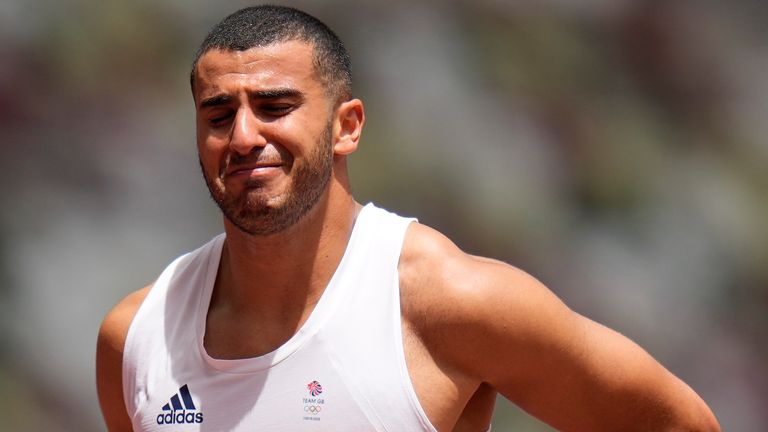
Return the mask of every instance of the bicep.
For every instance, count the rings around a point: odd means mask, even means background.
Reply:
[[[147,287],[130,295],[123,300],[109,312],[102,323],[97,340],[96,359],[96,378],[98,398],[105,422],[109,431],[114,432],[131,431],[132,427],[123,396],[122,369],[123,351],[130,323],[149,289]]]
[[[481,290],[484,295],[468,303],[477,317],[463,336],[473,348],[471,363],[478,378],[488,382],[509,399],[533,415],[562,430],[662,430],[669,425],[689,425],[701,421],[695,417],[711,415],[705,405],[689,387],[670,373],[639,346],[621,334],[573,312],[542,284],[521,271],[499,264],[485,264],[493,266],[487,281],[490,288]]]
[[[619,333],[569,311],[570,316],[553,325],[559,334],[529,335],[532,340],[518,345],[518,350],[506,352],[505,363],[519,361],[513,375],[499,370],[494,378],[502,394],[517,402],[525,410],[560,429],[569,430],[598,430],[618,428],[622,430],[660,430],[659,426],[666,422],[665,418],[674,416],[675,406],[685,387],[639,346]],[[525,349],[526,354],[518,354]]]
[[[96,372],[97,392],[102,413],[109,431],[132,431],[130,420],[127,413],[122,392],[122,350],[115,347],[115,341],[111,339],[109,335],[101,331],[98,338],[96,356]]]

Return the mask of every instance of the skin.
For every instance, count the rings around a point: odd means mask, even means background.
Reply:
[[[715,417],[698,395],[629,339],[568,309],[553,293],[525,272],[501,262],[465,254],[441,233],[415,222],[407,231],[399,266],[404,348],[409,374],[422,407],[438,431],[484,431],[488,428],[497,392],[560,431],[720,431]],[[272,351],[289,339],[308,318],[342,256],[361,206],[351,196],[346,164],[347,156],[356,150],[364,122],[363,102],[355,99],[340,102],[326,92],[311,66],[312,47],[302,42],[291,41],[240,52],[211,51],[203,55],[198,64],[194,94],[197,111],[198,148],[204,175],[226,197],[248,197],[237,204],[280,209],[297,189],[299,167],[316,164],[317,146],[330,145],[331,177],[313,206],[295,223],[274,233],[248,235],[225,217],[223,222],[227,237],[206,323],[204,346],[213,357],[232,359],[259,356]],[[97,344],[97,384],[101,408],[110,431],[131,431],[123,399],[121,375],[123,349],[128,327],[151,285],[126,297],[104,318]],[[222,176],[233,158],[257,154],[245,165]],[[264,98],[266,91],[291,89],[291,97]],[[330,127],[330,141],[322,139]]]

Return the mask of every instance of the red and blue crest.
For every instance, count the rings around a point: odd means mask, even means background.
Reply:
[[[307,385],[308,391],[309,389],[309,394],[314,397],[317,396],[323,392],[323,390],[321,384],[317,381],[313,381]]]

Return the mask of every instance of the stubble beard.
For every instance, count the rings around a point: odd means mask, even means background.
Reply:
[[[212,198],[227,219],[240,230],[253,236],[264,236],[278,233],[294,225],[316,205],[325,191],[331,177],[333,165],[332,130],[330,121],[319,138],[314,150],[309,156],[304,164],[293,168],[291,185],[276,199],[258,191],[261,182],[248,182],[245,189],[237,196],[227,194],[222,181],[218,183],[208,176],[200,161],[203,175]]]

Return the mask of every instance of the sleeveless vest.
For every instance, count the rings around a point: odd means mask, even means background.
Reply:
[[[128,412],[135,431],[325,431],[344,432],[377,431],[382,432],[435,431],[419,403],[407,372],[402,341],[398,263],[406,229],[411,221],[368,204],[359,214],[343,257],[314,310],[296,334],[273,352],[254,358],[227,360],[211,358],[203,346],[206,317],[225,237],[223,233],[202,247],[177,259],[166,268],[148,294],[131,324],[125,344],[123,366],[123,390]]]

